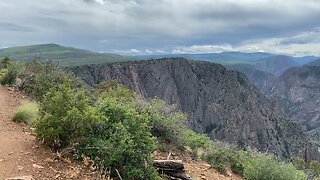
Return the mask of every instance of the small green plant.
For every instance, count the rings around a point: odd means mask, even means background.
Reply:
[[[7,69],[7,70],[0,80],[0,84],[2,85],[6,85],[13,86],[16,81],[16,79],[18,75],[18,66],[15,64],[10,64]]]
[[[309,162],[309,167],[312,173],[313,177],[315,177],[319,178],[320,176],[320,163],[317,161],[313,161],[315,160]]]
[[[297,169],[301,170],[305,170],[307,167],[308,163],[305,162],[305,160],[299,157],[294,157],[294,159],[293,157],[291,161],[292,163]]]
[[[193,158],[197,159],[198,157],[198,151],[199,149],[203,149],[203,150],[208,148],[211,146],[213,146],[213,141],[211,141],[207,135],[203,134],[199,134],[189,129],[185,129],[180,135],[185,145],[191,148]]]
[[[137,99],[133,91],[132,91],[125,86],[118,83],[117,82],[117,81],[112,80],[110,81],[103,81],[95,87],[96,90],[100,99],[108,98],[112,98],[117,100],[120,103],[133,103],[138,100]]]
[[[39,117],[39,106],[37,103],[28,101],[24,101],[17,109],[12,119],[16,122],[21,122],[31,125],[29,124],[33,124]]]
[[[1,67],[5,69],[7,69],[12,62],[10,58],[9,57],[5,57],[1,60],[0,64],[0,68]]]
[[[0,69],[0,82],[1,82],[3,77],[7,74],[8,70],[6,69]]]
[[[247,161],[246,161],[243,175],[245,180],[273,180],[271,179],[278,180],[303,180],[307,179],[307,178],[306,174],[302,171],[301,170],[297,170],[291,163],[286,163],[277,161],[274,157],[270,155],[258,154],[252,158]]]
[[[216,169],[220,172],[225,172],[228,166],[229,166],[229,162],[230,156],[231,155],[229,149],[225,148],[218,148],[220,149],[210,150],[212,151],[204,155],[203,159],[209,163]]]
[[[281,162],[276,159],[272,155],[268,155],[260,153],[254,153],[249,150],[240,150],[234,147],[223,147],[217,148],[213,147],[210,151],[205,154],[203,158],[212,165],[216,169],[223,173],[229,168],[235,173],[242,175],[245,180],[301,180],[306,180],[306,175],[303,171],[296,168],[293,164],[289,163]]]
[[[233,147],[219,147],[221,148],[212,147],[204,156],[203,158],[219,171],[225,173],[228,167],[229,168],[235,173],[242,175],[245,167],[245,163],[248,159],[252,158],[250,151],[238,150],[237,148]]]

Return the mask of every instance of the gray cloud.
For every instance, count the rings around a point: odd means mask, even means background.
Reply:
[[[30,27],[16,24],[12,23],[0,22],[0,31],[10,31],[25,32],[31,32],[35,31],[35,28]]]
[[[225,45],[229,45],[235,49],[243,50],[249,46],[248,42],[253,43],[260,50],[270,51],[276,49],[264,46],[257,42],[265,41],[269,42],[276,38],[282,46],[273,45],[273,47],[281,48],[295,44],[319,44],[306,32],[314,32],[320,25],[318,18],[320,14],[320,1],[316,0],[240,0],[160,0],[156,1],[144,0],[45,0],[38,1],[34,0],[23,1],[18,0],[0,2],[0,8],[6,10],[0,12],[0,35],[1,41],[0,46],[12,46],[39,43],[46,43],[50,42],[90,49],[95,51],[116,52],[126,53],[132,50],[136,53],[169,52],[176,50],[190,50],[195,53],[202,46],[207,50],[213,48],[221,50]],[[303,52],[307,51],[307,47],[303,47]],[[316,53],[313,49],[310,53]]]

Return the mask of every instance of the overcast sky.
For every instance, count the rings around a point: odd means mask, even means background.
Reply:
[[[48,43],[54,43],[88,49],[100,52],[110,52],[122,54],[150,54],[173,53],[198,53],[232,51],[240,51],[251,52],[259,51],[295,55],[315,55],[320,56],[320,0],[0,0],[0,47],[8,47],[33,44]]]

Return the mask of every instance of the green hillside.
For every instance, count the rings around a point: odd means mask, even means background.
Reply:
[[[122,56],[116,54],[102,53],[93,52],[88,50],[79,49],[70,47],[66,47],[55,44],[41,44],[39,45],[35,45],[16,47],[0,49],[0,57],[10,57],[11,59],[20,61],[25,60],[41,59],[44,60],[48,59],[56,61],[60,61],[59,65],[64,66],[80,65],[89,64],[96,64],[114,62],[125,61],[129,61],[135,59],[130,57]]]

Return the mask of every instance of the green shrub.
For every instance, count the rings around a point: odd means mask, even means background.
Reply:
[[[26,123],[27,124],[32,124],[36,121],[39,116],[39,106],[37,103],[33,102],[25,101],[19,106],[14,114],[13,118],[13,121]]]
[[[214,150],[208,153],[203,157],[205,161],[206,161],[211,164],[214,168],[221,172],[225,172],[227,168],[229,165],[229,160],[231,155],[230,151],[226,148],[220,148],[216,150]]]
[[[247,151],[243,150],[239,150],[233,147],[224,147],[219,148],[213,148],[203,156],[204,160],[210,163],[213,167],[221,172],[225,172],[229,168],[235,173],[242,175],[244,179],[249,180],[302,180],[306,179],[306,174],[302,171],[297,169],[291,164],[277,161],[274,157],[270,155],[260,154],[255,154],[249,150]]]
[[[0,84],[3,85],[8,85],[10,86],[14,85],[15,82],[18,75],[18,66],[15,64],[10,64],[12,65],[8,66],[7,70],[3,76],[2,74],[2,77],[0,81]]]
[[[117,82],[117,81],[112,80],[110,81],[103,81],[95,87],[96,91],[98,92],[98,96],[102,99],[108,98],[112,98],[116,100],[120,103],[136,103],[138,99],[136,97],[133,91],[132,91],[125,86],[118,83]]]
[[[307,179],[307,178],[306,174],[302,171],[301,170],[297,170],[292,164],[286,163],[282,163],[276,160],[273,156],[269,155],[259,154],[250,159],[246,162],[243,175],[245,180],[303,180]]]
[[[12,62],[10,58],[9,57],[5,57],[1,60],[0,64],[0,68],[2,68],[7,69],[10,65]]]
[[[311,171],[313,177],[315,177],[319,178],[320,176],[320,162],[316,161],[312,160],[314,161],[310,161],[309,163],[309,167]]]
[[[217,148],[213,147],[212,149],[207,152],[207,154],[205,154],[203,158],[219,171],[224,172],[229,168],[235,173],[242,175],[244,170],[246,161],[251,158],[252,158],[250,151],[239,150],[234,147],[223,147]]]
[[[299,157],[294,157],[291,161],[292,163],[297,169],[301,170],[305,170],[307,168],[307,164],[304,159],[303,159]]]
[[[37,121],[36,126],[36,131],[39,138],[43,139],[46,144],[55,148],[59,148],[64,147],[68,145],[73,142],[76,142],[76,139],[80,139],[84,137],[89,130],[93,121],[97,121],[101,118],[95,108],[90,105],[91,101],[87,97],[86,92],[82,89],[73,89],[71,80],[65,80],[64,82],[56,87],[50,89],[48,93],[44,97],[42,104],[41,118]]]
[[[200,135],[195,133],[186,126],[186,122],[187,118],[185,114],[178,110],[175,105],[169,105],[164,101],[156,98],[150,100],[145,107],[145,110],[149,113],[152,118],[151,123],[152,128],[151,129],[152,134],[157,137],[181,147],[188,146],[194,149],[206,146],[210,142],[206,142],[210,139],[204,135]]]
[[[25,64],[23,69],[20,74],[19,77],[22,81],[20,85],[20,89],[24,90],[26,92],[31,96],[39,101],[41,101],[44,96],[50,89],[58,86],[62,83],[66,81],[71,81],[73,87],[71,88],[80,87],[72,76],[72,75],[65,72],[59,69],[56,64],[50,61],[43,62],[41,61],[32,61]]]
[[[115,170],[119,171],[123,179],[158,179],[158,175],[152,164],[152,154],[156,147],[155,140],[150,132],[150,118],[149,114],[143,113],[130,104],[119,103],[115,98],[108,98],[104,97],[98,104],[98,108],[105,118],[103,121],[95,123],[92,127],[91,135],[79,145],[78,150],[79,156],[87,156],[94,160],[95,164],[101,168],[110,170],[112,176],[116,176]]]
[[[1,82],[3,77],[7,74],[8,70],[6,69],[0,69],[0,82]]]
[[[213,145],[213,143],[207,135],[203,134],[199,134],[189,129],[185,129],[180,135],[183,140],[182,140],[184,145],[191,148],[192,152],[193,158],[197,159],[198,157],[198,151],[200,148],[204,149],[208,148]]]

